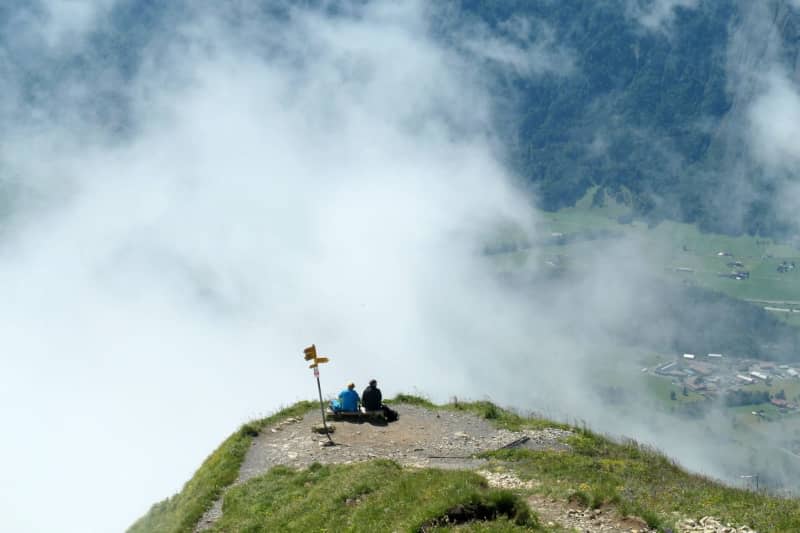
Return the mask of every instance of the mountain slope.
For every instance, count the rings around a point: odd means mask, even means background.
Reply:
[[[703,527],[689,521],[713,514],[721,523],[747,524],[760,531],[796,531],[800,525],[800,501],[726,487],[704,477],[688,474],[661,454],[630,441],[615,442],[580,428],[573,428],[540,419],[521,417],[487,402],[453,404],[437,407],[415,397],[400,396],[401,420],[390,427],[338,423],[341,429],[333,434],[338,446],[327,449],[317,447],[307,425],[317,419],[311,410],[302,424],[296,416],[312,406],[303,404],[245,428],[231,438],[263,443],[249,447],[248,456],[265,453],[283,457],[284,465],[262,462],[262,470],[239,475],[239,466],[231,464],[224,483],[216,479],[213,492],[204,486],[215,461],[208,460],[180,494],[155,506],[128,531],[192,531],[201,506],[208,510],[218,495],[225,493],[222,516],[203,526],[221,531],[306,531],[325,527],[335,530],[364,531],[384,530],[427,531],[464,521],[474,531],[559,530],[561,526],[587,523],[589,531],[599,531],[601,525],[619,528],[692,531],[695,526],[717,531],[707,518]],[[188,514],[178,501],[196,501],[196,510]],[[211,458],[227,454],[229,439]],[[440,432],[427,442],[428,431]],[[262,432],[260,438],[252,433],[257,426]],[[224,487],[239,476],[236,486]],[[436,443],[440,448],[423,449]],[[552,519],[561,516],[561,525]]]

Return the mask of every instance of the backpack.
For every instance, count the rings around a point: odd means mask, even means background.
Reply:
[[[388,422],[393,422],[398,420],[399,416],[398,412],[384,405],[385,406],[382,406],[384,414]]]

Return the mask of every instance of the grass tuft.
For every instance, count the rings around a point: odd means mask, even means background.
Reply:
[[[570,493],[567,500],[571,503],[576,504],[582,507],[590,507],[592,499],[587,493],[581,490]]]
[[[438,407],[427,398],[415,395],[399,393],[392,399],[387,401],[387,403],[400,403],[422,407],[430,409],[435,409]]]
[[[472,413],[492,422],[497,427],[514,431],[518,431],[524,429],[533,429],[554,428],[571,429],[566,425],[532,416],[523,416],[511,410],[502,408],[491,402],[486,400],[480,401],[470,401],[453,403],[443,406],[444,409]]]

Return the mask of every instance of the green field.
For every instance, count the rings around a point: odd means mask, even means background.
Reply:
[[[674,385],[669,378],[650,375],[645,375],[644,378],[647,388],[651,395],[665,405],[682,404],[691,403],[699,401],[706,401],[705,397],[695,392],[687,390],[687,394],[683,395],[683,387],[679,385]],[[671,399],[671,392],[675,392],[675,400]]]
[[[583,199],[574,206],[554,212],[540,212],[541,222],[536,231],[546,242],[541,251],[545,261],[557,258],[564,265],[579,265],[581,258],[594,255],[605,245],[624,240],[635,244],[635,249],[651,267],[652,271],[667,278],[722,292],[733,297],[748,300],[775,302],[795,302],[794,307],[800,309],[800,248],[770,238],[746,235],[732,236],[702,232],[694,225],[670,221],[664,221],[652,227],[642,220],[631,220],[621,224],[620,217],[630,216],[630,209],[608,198],[603,207],[592,207],[591,199],[596,189],[591,189]],[[529,254],[524,250],[498,255],[496,259],[501,268],[517,268],[525,264]],[[800,326],[800,313],[776,313],[777,318]],[[749,271],[749,279],[738,280],[723,276],[736,271]],[[795,262],[797,268],[784,273],[778,272],[778,267],[784,262]],[[521,231],[504,231],[505,239],[512,241],[519,238]],[[729,266],[728,263],[740,263],[742,266]],[[566,242],[553,242],[562,237]]]
[[[768,238],[749,236],[730,236],[700,232],[694,225],[669,221],[665,221],[650,229],[644,221],[634,221],[629,224],[622,224],[616,221],[624,207],[615,204],[600,208],[588,206],[588,200],[584,199],[574,207],[544,215],[552,232],[570,233],[593,229],[604,229],[617,232],[642,244],[646,256],[654,262],[654,268],[663,270],[670,277],[719,291],[734,297],[744,299],[779,301],[800,301],[800,267],[785,273],[778,272],[778,266],[784,261],[800,265],[800,250]],[[738,280],[719,276],[736,270],[750,272],[750,279]],[[727,265],[738,261],[744,266],[736,267]],[[675,271],[679,268],[688,268],[694,272]]]

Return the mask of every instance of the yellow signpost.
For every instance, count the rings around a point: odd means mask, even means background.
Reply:
[[[329,358],[325,357],[318,357],[314,343],[311,346],[304,349],[304,360],[313,362],[308,367],[313,369],[315,378],[317,382],[321,412],[324,430],[328,440],[324,445],[329,446],[334,445],[326,421],[324,405],[321,390],[318,365],[329,362]]]

